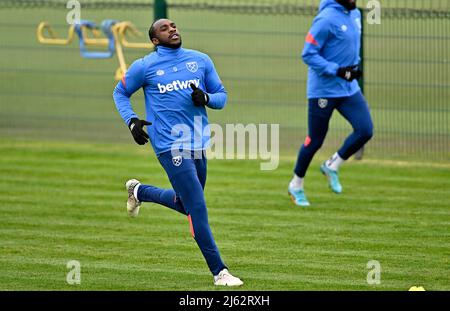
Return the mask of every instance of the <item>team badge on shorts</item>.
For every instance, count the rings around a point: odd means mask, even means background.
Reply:
[[[182,163],[183,158],[182,157],[181,155],[177,156],[176,156],[172,158],[173,165],[177,167],[181,165]]]
[[[196,61],[192,62],[190,62],[186,63],[186,65],[187,69],[193,73],[197,72],[198,68],[198,65]]]
[[[320,98],[318,101],[318,103],[319,107],[323,109],[327,107],[328,103],[328,100],[323,98]]]

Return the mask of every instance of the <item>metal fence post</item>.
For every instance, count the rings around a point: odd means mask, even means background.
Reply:
[[[360,54],[361,60],[360,64],[360,68],[363,72],[363,76],[360,78],[358,82],[361,89],[361,91],[364,95],[364,74],[365,76],[364,67],[364,39],[365,29],[364,25],[365,19],[364,11],[363,9],[359,9],[359,10],[361,14],[361,35]],[[362,160],[364,153],[364,146],[356,152],[354,156],[355,160]]]
[[[155,20],[168,17],[167,10],[167,4],[166,0],[154,0],[154,20]]]

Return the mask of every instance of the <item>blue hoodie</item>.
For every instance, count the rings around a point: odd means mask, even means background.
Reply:
[[[194,84],[199,88],[208,93],[209,99],[208,107],[214,109],[221,109],[226,105],[227,93],[216,71],[213,63],[207,55],[196,51],[182,48],[174,49],[159,46],[157,51],[137,60],[131,65],[123,79],[116,86],[113,96],[117,109],[127,126],[132,118],[139,118],[133,110],[130,100],[131,95],[142,88],[145,96],[146,119],[153,124],[147,127],[151,143],[156,155],[173,149],[188,150],[204,150],[209,146],[210,132],[207,113],[205,107],[194,106],[191,96],[192,91],[190,84]]]
[[[303,60],[309,66],[308,72],[307,95],[308,99],[315,98],[331,98],[352,96],[360,90],[357,80],[349,82],[337,76],[337,72],[340,67],[358,65],[360,61],[361,19],[361,15],[358,9],[349,11],[334,0],[322,0],[320,4],[319,13],[314,20],[311,28],[306,38],[306,42],[302,55]]]

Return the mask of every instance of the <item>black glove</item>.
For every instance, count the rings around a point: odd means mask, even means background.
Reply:
[[[350,82],[356,79],[360,79],[362,76],[362,71],[360,70],[358,65],[354,65],[356,66],[343,67],[338,69],[337,74],[337,76]]]
[[[133,137],[137,144],[142,145],[146,144],[148,141],[149,137],[147,133],[143,130],[143,126],[147,125],[151,125],[152,123],[145,120],[140,120],[136,118],[132,118],[129,123],[129,128]]]
[[[207,93],[203,92],[201,89],[197,88],[195,84],[191,83],[190,86],[191,87],[193,91],[191,94],[191,96],[195,106],[203,106],[207,105],[209,101],[209,97]]]

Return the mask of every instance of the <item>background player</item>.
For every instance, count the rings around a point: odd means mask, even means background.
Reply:
[[[175,23],[167,19],[160,19],[153,23],[149,31],[149,38],[158,49],[133,63],[114,91],[114,98],[118,111],[130,130],[136,142],[141,145],[150,141],[161,165],[165,169],[173,189],[164,189],[142,184],[137,179],[132,179],[125,183],[128,193],[127,209],[130,216],[137,216],[141,202],[150,202],[163,205],[187,216],[190,224],[191,233],[198,245],[213,275],[215,285],[238,286],[244,284],[241,280],[231,275],[221,258],[209,225],[206,205],[203,191],[206,183],[207,162],[204,153],[209,137],[203,134],[208,123],[206,108],[222,109],[226,103],[227,95],[211,60],[206,54],[182,48],[182,40]],[[145,96],[146,120],[140,120],[133,110],[130,101],[131,95],[143,87]],[[148,135],[142,128],[146,125],[152,125],[147,127]],[[201,140],[195,139],[200,134]],[[194,120],[201,120],[200,124]]]
[[[329,121],[335,108],[352,126],[354,131],[345,141],[341,148],[328,160],[321,165],[320,170],[328,179],[330,188],[336,193],[342,193],[342,188],[338,176],[338,170],[341,164],[361,148],[373,136],[373,127],[368,105],[359,87],[357,80],[361,77],[362,73],[358,66],[360,59],[361,22],[361,14],[356,8],[356,0],[322,0],[320,4],[319,13],[313,21],[312,27],[307,35],[302,57],[308,68],[307,94],[309,103],[308,108],[308,135],[300,150],[294,172],[294,176],[288,187],[288,191],[294,203],[300,206],[310,206],[304,192],[304,178],[309,165],[314,155],[322,145],[328,130]]]

